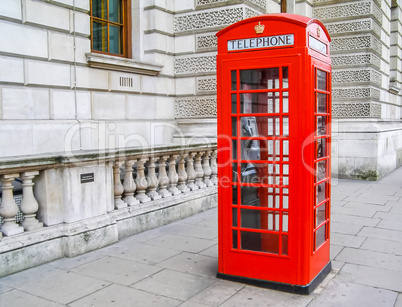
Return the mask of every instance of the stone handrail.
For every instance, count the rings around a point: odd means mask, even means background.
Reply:
[[[0,207],[0,241],[2,235],[11,236],[49,226],[44,220],[40,221],[37,215],[39,209],[42,216],[46,215],[43,211],[51,209],[42,206],[41,201],[42,197],[34,190],[35,179],[44,171],[105,164],[113,180],[110,198],[113,202],[112,207],[116,210],[132,207],[182,194],[187,194],[200,189],[217,185],[217,152],[216,143],[212,144],[195,144],[183,146],[161,146],[146,148],[130,148],[123,151],[84,151],[59,154],[0,159],[1,202]],[[12,182],[19,177],[22,182],[22,199],[19,207],[14,199]],[[18,213],[24,217],[20,220],[15,218]]]

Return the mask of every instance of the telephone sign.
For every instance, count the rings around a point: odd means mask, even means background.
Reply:
[[[329,56],[329,35],[322,23],[317,20],[302,16],[287,14],[268,14],[247,19],[234,24],[218,32],[217,78],[218,82],[218,173],[220,181],[218,190],[219,250],[218,277],[296,293],[310,293],[332,268],[329,258],[330,211],[331,93],[331,62]]]

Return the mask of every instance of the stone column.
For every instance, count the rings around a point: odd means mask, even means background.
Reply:
[[[206,187],[206,185],[203,181],[204,173],[204,171],[201,164],[203,152],[197,152],[195,158],[195,170],[196,174],[195,183],[200,189]]]
[[[13,190],[12,183],[15,178],[19,176],[19,174],[15,174],[1,175],[0,180],[2,183],[2,201],[0,205],[0,216],[2,216],[4,220],[4,224],[1,226],[0,230],[4,235],[9,236],[21,233],[24,231],[24,228],[18,225],[15,221],[15,217],[18,212],[18,207],[14,200],[13,193],[12,188]]]
[[[166,189],[169,183],[169,179],[166,172],[166,162],[165,164],[166,159],[170,156],[161,156],[159,160],[159,193],[165,198],[173,195]]]
[[[173,194],[171,195],[177,195],[181,194],[181,191],[177,188],[178,176],[177,172],[176,171],[176,160],[178,156],[179,155],[171,155],[169,159],[169,164],[168,162],[169,168],[168,174],[169,182],[169,186],[168,190]]]
[[[141,202],[135,198],[133,196],[136,189],[136,185],[133,178],[133,166],[137,160],[133,159],[135,160],[126,160],[125,165],[125,171],[124,186],[123,184],[124,190],[124,199],[123,197],[124,202],[128,204],[129,206],[133,206],[138,204]]]
[[[217,150],[213,150],[211,156],[211,181],[213,184],[214,185],[218,185],[218,176],[217,157]]]
[[[24,228],[25,231],[29,231],[37,229],[43,228],[43,223],[38,221],[36,218],[36,214],[39,208],[38,203],[33,193],[33,188],[34,184],[32,181],[35,176],[39,175],[39,171],[33,171],[31,172],[24,172],[21,177],[22,181],[23,192],[22,199],[20,207],[21,212],[24,214],[24,219],[21,224]]]
[[[196,173],[194,169],[194,164],[193,164],[195,153],[191,152],[188,154],[187,161],[187,174],[188,178],[187,187],[192,191],[198,190],[199,188],[194,182],[194,181],[196,177]]]
[[[212,187],[213,185],[213,184],[210,179],[212,172],[210,165],[210,159],[211,151],[206,151],[202,157],[202,166],[204,173],[204,182],[207,187]]]
[[[190,190],[186,185],[187,177],[188,179],[187,173],[185,169],[185,159],[187,155],[188,154],[184,154],[180,156],[178,163],[178,183],[177,188],[183,193],[184,193]]]
[[[139,159],[137,163],[137,177],[135,182],[137,186],[137,193],[135,197],[138,200],[142,203],[145,203],[151,201],[151,197],[150,199],[145,193],[148,185],[148,183],[145,177],[144,169],[145,169],[144,165],[146,161],[146,159]]]
[[[150,157],[148,167],[148,174],[147,178],[148,184],[148,191],[147,195],[153,200],[157,200],[162,198],[162,197],[156,190],[157,187],[159,182],[155,172],[155,159],[154,157]]]
[[[115,209],[119,209],[127,207],[127,205],[122,199],[122,195],[124,191],[124,188],[121,182],[120,177],[120,166],[124,163],[121,161],[115,161],[113,165],[114,185],[114,203]]]

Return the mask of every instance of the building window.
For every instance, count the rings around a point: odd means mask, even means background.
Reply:
[[[286,0],[282,0],[281,3],[281,13],[286,13],[287,11],[287,2]]]
[[[92,51],[106,54],[129,57],[130,35],[129,23],[130,21],[130,0],[91,0],[91,6],[90,10],[91,18],[91,37]]]

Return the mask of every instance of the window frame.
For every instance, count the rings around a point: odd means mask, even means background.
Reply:
[[[94,20],[98,20],[107,23],[107,27],[108,39],[107,37],[108,45],[108,49],[110,49],[109,30],[109,25],[115,23],[110,21],[109,20],[109,16],[105,19],[93,16],[92,7],[92,2],[95,0],[90,0],[90,12],[89,10],[90,18],[90,30],[91,48],[91,52],[101,54],[112,56],[127,58],[132,58],[132,46],[131,23],[131,0],[121,0],[122,30],[123,31],[122,38],[122,53],[120,54],[96,50],[93,47],[94,43],[93,36],[93,24]],[[109,9],[109,1],[111,0],[106,0],[107,6]],[[109,11],[107,8],[107,15]]]

